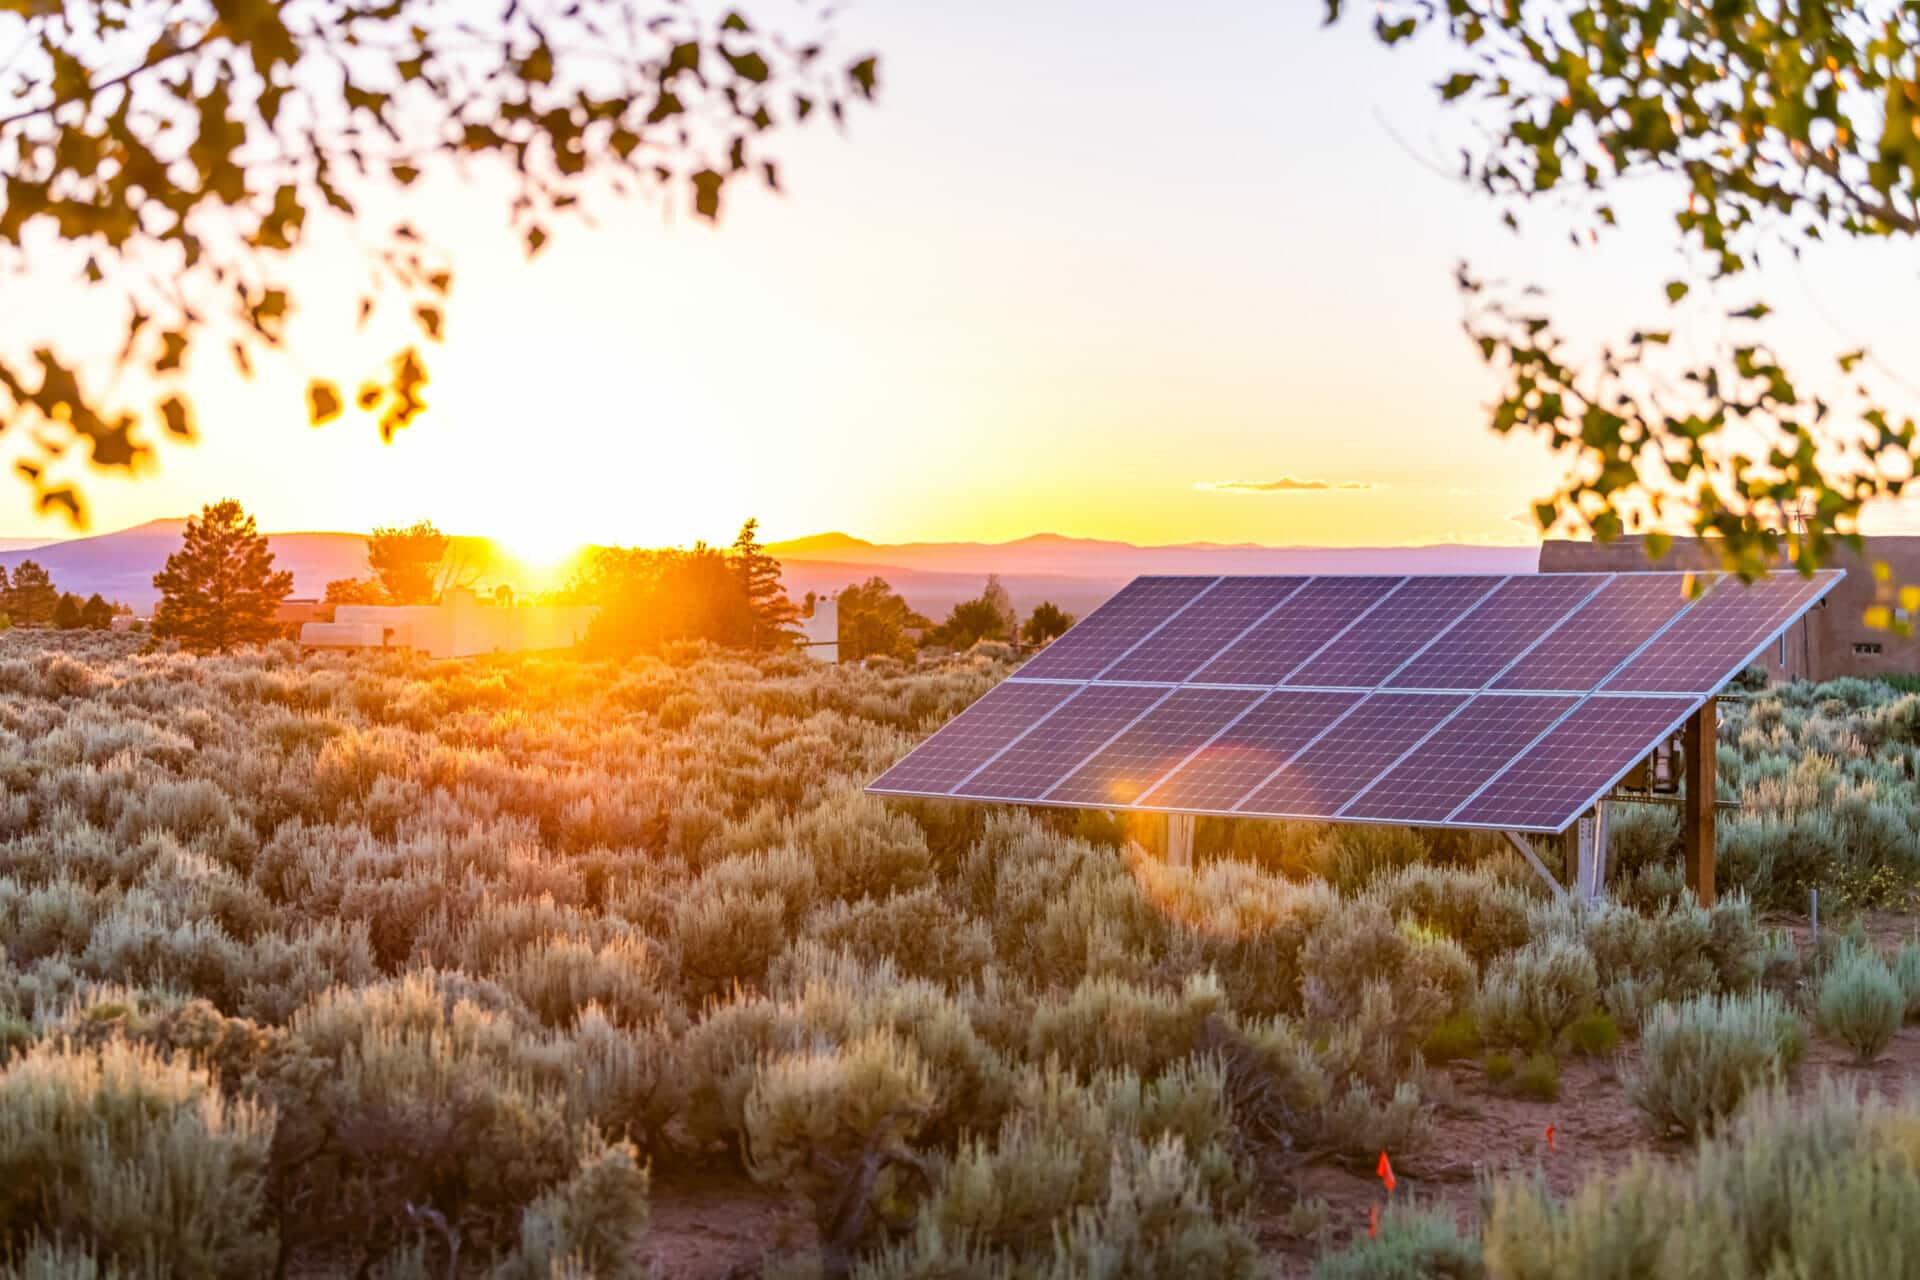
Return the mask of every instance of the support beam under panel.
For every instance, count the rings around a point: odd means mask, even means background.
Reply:
[[[1503,833],[1510,843],[1534,869],[1548,886],[1556,898],[1564,897],[1566,892],[1534,850],[1526,837],[1518,833],[1509,831]]]
[[[1190,868],[1193,862],[1193,843],[1195,824],[1195,816],[1191,814],[1172,813],[1167,816],[1166,862],[1170,866]]]
[[[1684,763],[1681,822],[1685,862],[1685,882],[1702,906],[1710,906],[1715,902],[1717,733],[1715,703],[1709,698],[1686,722],[1683,739]]]

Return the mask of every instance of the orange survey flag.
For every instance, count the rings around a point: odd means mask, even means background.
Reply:
[[[1396,1179],[1390,1162],[1387,1153],[1382,1149],[1376,1168],[1376,1173],[1380,1177],[1389,1193],[1393,1192],[1396,1187]]]
[[[1555,1137],[1555,1126],[1549,1123],[1545,1130],[1545,1138],[1547,1149],[1550,1151],[1556,1150]]]
[[[1369,1238],[1377,1238],[1379,1223],[1379,1206],[1376,1201],[1370,1208],[1370,1213],[1368,1231]]]

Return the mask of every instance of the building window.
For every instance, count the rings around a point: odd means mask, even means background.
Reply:
[[[1856,656],[1879,656],[1882,652],[1882,644],[1874,642],[1860,642],[1853,645],[1853,651]]]
[[[1788,633],[1783,631],[1779,637],[1778,646],[1778,664],[1784,669],[1788,663],[1788,646],[1789,640]]]

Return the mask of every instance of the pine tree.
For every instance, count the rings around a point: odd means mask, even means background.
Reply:
[[[33,560],[23,560],[15,570],[4,598],[8,615],[15,626],[43,626],[52,623],[59,596],[46,569]]]
[[[800,615],[798,607],[789,599],[782,584],[780,561],[765,551],[757,537],[757,519],[747,519],[731,549],[733,567],[742,584],[752,618],[749,645],[756,650],[792,643],[800,637],[795,625]]]
[[[189,649],[225,651],[235,645],[265,642],[281,635],[274,618],[277,605],[293,589],[290,572],[273,570],[273,557],[266,540],[237,501],[231,499],[208,505],[185,525],[183,548],[171,556],[152,582],[162,595],[152,623],[156,637],[178,639]]]
[[[81,610],[81,625],[92,630],[110,630],[115,612],[113,606],[96,592],[86,600]]]
[[[71,592],[59,595],[51,618],[53,627],[60,630],[73,630],[81,628],[83,600]]]

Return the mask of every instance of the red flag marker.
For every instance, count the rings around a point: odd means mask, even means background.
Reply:
[[[1377,1238],[1379,1223],[1379,1206],[1376,1201],[1370,1208],[1370,1213],[1368,1231],[1369,1238]]]
[[[1545,1130],[1545,1139],[1547,1148],[1550,1152],[1556,1150],[1555,1135],[1555,1126],[1549,1123]]]
[[[1376,1168],[1376,1173],[1381,1179],[1389,1193],[1393,1192],[1396,1187],[1396,1179],[1386,1151],[1382,1150]]]

